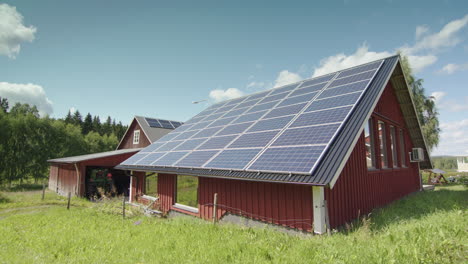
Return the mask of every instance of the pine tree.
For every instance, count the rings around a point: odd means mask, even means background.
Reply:
[[[86,116],[82,126],[82,133],[83,135],[87,135],[89,132],[93,130],[93,119],[91,114],[89,112]]]
[[[102,130],[102,128],[99,116],[94,116],[93,119],[92,126],[92,130],[95,132],[100,133],[98,134],[103,135]]]
[[[73,122],[73,117],[70,110],[69,110],[67,115],[66,116],[64,120],[66,124],[72,124]]]
[[[78,110],[77,109],[73,115],[73,124],[78,125],[81,127],[83,122],[82,117],[82,116]]]

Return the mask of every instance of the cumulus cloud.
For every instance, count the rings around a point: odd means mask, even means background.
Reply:
[[[314,72],[312,77],[314,77],[341,70],[347,68],[372,61],[387,57],[392,55],[392,53],[385,51],[381,52],[377,52],[369,51],[369,48],[365,42],[357,49],[355,53],[348,55],[341,53],[325,58],[320,61],[320,66],[315,68]]]
[[[434,99],[438,108],[447,111],[453,112],[457,112],[468,111],[468,96],[463,97],[461,98],[457,98],[457,100],[449,99],[445,99],[445,98],[447,94],[444,92],[440,91],[436,91],[431,94],[431,95]]]
[[[209,97],[212,99],[216,102],[218,102],[222,101],[236,98],[241,96],[245,94],[240,90],[236,88],[229,88],[225,90],[219,89],[217,89],[210,91]]]
[[[16,8],[6,4],[0,4],[0,55],[5,55],[11,58],[15,58],[20,51],[21,47],[21,43],[26,42],[31,42],[34,40],[36,29],[34,26],[25,26],[23,23],[23,16],[17,12]]]
[[[446,93],[441,91],[435,91],[437,92],[433,92],[431,95],[432,98],[433,96],[435,103],[436,101],[436,104],[441,101],[442,98],[446,96]]]
[[[452,63],[445,65],[439,72],[439,73],[452,74],[458,71],[463,71],[468,70],[468,63],[464,64],[453,64]]]
[[[246,88],[249,89],[254,89],[261,88],[265,87],[266,83],[264,82],[258,82],[254,81],[247,84]]]
[[[48,115],[52,114],[53,111],[52,102],[46,95],[45,90],[39,85],[29,83],[27,84],[20,84],[4,82],[0,82],[0,97],[8,99],[10,106],[13,106],[16,102],[23,103],[27,103],[31,105],[35,105],[38,109],[41,116]]]
[[[415,35],[416,40],[419,40],[423,35],[429,31],[429,27],[425,25],[421,25],[416,27],[416,37]]]
[[[468,119],[465,119],[457,121],[442,123],[440,125],[441,130],[440,137],[440,142],[437,148],[433,151],[432,155],[466,155],[467,151],[466,146],[468,146],[468,137],[465,136],[468,134]]]
[[[300,75],[296,73],[290,72],[288,70],[284,70],[280,72],[276,80],[275,81],[274,87],[278,87],[289,84],[301,81],[303,79]]]

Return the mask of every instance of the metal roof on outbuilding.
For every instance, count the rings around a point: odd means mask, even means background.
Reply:
[[[136,148],[132,149],[124,149],[105,152],[96,153],[83,155],[69,157],[53,159],[48,160],[47,162],[52,163],[72,164],[84,161],[102,158],[113,156],[130,153],[135,153],[141,150],[141,148]]]

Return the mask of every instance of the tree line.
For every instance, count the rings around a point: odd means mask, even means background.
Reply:
[[[117,122],[109,116],[106,121],[102,124],[98,116],[93,116],[89,113],[83,118],[78,110],[73,113],[69,112],[65,118],[54,119],[47,116],[41,117],[36,106],[25,104],[17,103],[10,108],[7,98],[0,98],[0,185],[8,184],[10,187],[13,182],[23,182],[30,179],[36,182],[48,177],[49,166],[46,160],[57,158],[114,150],[128,127]]]

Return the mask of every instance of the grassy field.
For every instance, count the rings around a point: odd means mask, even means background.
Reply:
[[[221,263],[225,262],[244,263],[446,263],[466,263],[468,253],[467,222],[468,188],[458,185],[454,186],[438,187],[436,191],[412,195],[383,209],[377,210],[366,220],[354,223],[348,230],[328,236],[292,236],[266,228],[248,228],[225,224],[215,225],[202,220],[191,218],[163,219],[145,217],[130,211],[130,217],[124,220],[120,214],[119,201],[94,204],[82,199],[73,198],[71,210],[66,211],[66,199],[47,192],[45,201],[40,200],[41,191],[25,192],[0,192],[0,263]]]

